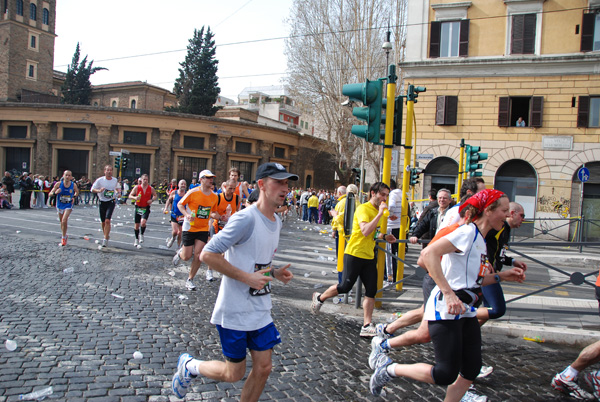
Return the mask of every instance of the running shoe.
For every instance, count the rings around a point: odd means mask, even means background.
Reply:
[[[66,246],[67,244],[67,237],[63,237],[62,236],[60,245],[62,246]]]
[[[597,372],[595,373],[586,373],[583,378],[585,383],[593,390],[593,394],[596,399],[600,400],[600,379],[596,376]]]
[[[387,373],[387,368],[392,362],[391,358],[385,354],[382,354],[378,359],[375,365],[375,371],[371,377],[369,386],[371,394],[375,396],[380,396],[384,386],[391,380],[391,376]]]
[[[476,378],[479,379],[485,378],[489,376],[494,370],[495,369],[491,366],[486,366],[482,365],[480,371],[480,372]]]
[[[380,323],[376,325],[376,335],[377,337],[381,337],[385,339],[388,339],[392,337],[392,335],[384,331],[387,328],[387,324],[381,323]]]
[[[311,312],[316,315],[317,314],[318,314],[323,304],[323,303],[318,300],[319,295],[321,294],[317,292],[314,292],[312,296],[312,301],[310,307]]]
[[[144,242],[144,235],[140,234],[139,241],[140,244]]]
[[[371,323],[366,326],[362,326],[361,329],[360,333],[360,337],[373,337],[376,335],[376,331],[375,326]]]
[[[386,339],[379,336],[374,336],[371,342],[371,352],[368,360],[369,366],[373,370],[375,369],[375,365],[380,355],[387,354],[390,350],[385,350],[381,347],[381,343]]]
[[[181,259],[179,255],[180,251],[180,248],[176,253],[172,261],[174,266],[176,266],[180,263]]]
[[[592,395],[580,387],[576,381],[577,380],[569,381],[565,380],[559,372],[552,380],[551,385],[555,390],[562,392],[568,395],[573,398],[581,400],[592,400],[594,399],[593,395]]]
[[[186,288],[191,291],[197,290],[196,289],[196,287],[192,280],[188,278],[186,281]]]
[[[211,269],[207,269],[206,272],[206,280],[210,282],[215,280],[213,276],[213,273]]]
[[[461,402],[487,402],[488,398],[484,395],[479,395],[471,391],[467,391],[460,401]]]
[[[107,247],[107,244],[108,240],[107,239],[103,239],[102,243],[102,247],[105,248]]]
[[[183,399],[187,392],[189,386],[191,382],[196,376],[191,375],[191,374],[185,365],[194,358],[189,354],[185,353],[180,356],[178,360],[177,369],[173,377],[172,382],[172,389],[174,393],[178,398]]]
[[[171,237],[167,239],[167,248],[169,248],[173,245],[175,238],[176,237]]]
[[[140,246],[138,239],[135,239],[134,242],[134,247],[138,248],[139,244]]]

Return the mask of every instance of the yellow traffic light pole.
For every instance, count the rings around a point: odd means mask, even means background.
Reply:
[[[391,168],[393,141],[394,120],[395,106],[396,81],[397,77],[395,73],[395,65],[390,65],[388,69],[387,97],[386,112],[386,119],[383,155],[383,168],[382,181],[389,186],[391,177]],[[378,289],[382,288],[385,275],[385,253],[379,251],[377,259],[378,275],[377,279]],[[387,233],[387,218],[384,218],[380,227],[381,233]],[[381,301],[376,300],[375,307],[380,309],[381,305]],[[385,247],[385,243],[380,243],[381,247]]]
[[[458,185],[458,189],[457,193],[459,194],[462,186],[462,183],[466,178],[463,177],[465,169],[464,147],[465,147],[464,139],[461,139],[460,147],[459,164]],[[458,199],[457,202],[460,202],[460,199]]]

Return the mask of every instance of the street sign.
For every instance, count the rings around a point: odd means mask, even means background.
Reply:
[[[585,168],[587,167],[583,167],[579,169],[578,173],[578,177],[581,182],[587,182],[590,178],[590,174],[589,169]]]
[[[393,176],[399,175],[398,174],[399,152],[399,150],[395,149],[393,151],[392,149],[391,169],[390,175]]]
[[[135,170],[135,174],[137,175],[141,174],[141,168],[136,168]]]
[[[432,154],[417,154],[416,159],[423,160],[432,160],[434,157],[434,155]]]
[[[109,154],[111,156],[121,156],[121,152],[115,151],[110,151]]]
[[[130,153],[129,151],[125,149],[121,149],[121,153],[124,154],[130,154]]]

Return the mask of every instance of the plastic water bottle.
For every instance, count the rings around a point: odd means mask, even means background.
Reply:
[[[5,342],[5,346],[8,351],[12,351],[16,350],[17,346],[17,342],[13,340],[7,339]]]
[[[53,389],[50,385],[50,387],[45,388],[26,394],[20,394],[18,400],[41,400],[47,397],[48,396],[53,394]]]
[[[75,269],[74,267],[67,267],[69,268],[65,268],[63,271],[63,273],[72,273],[76,270]]]

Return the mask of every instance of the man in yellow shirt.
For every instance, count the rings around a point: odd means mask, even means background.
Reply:
[[[314,314],[318,313],[325,300],[350,291],[359,276],[365,287],[365,297],[363,303],[363,315],[364,324],[360,332],[360,337],[375,337],[375,327],[372,323],[372,317],[377,289],[377,269],[374,251],[376,239],[382,239],[390,243],[396,242],[396,238],[391,234],[383,234],[377,230],[382,221],[383,214],[387,207],[385,202],[390,192],[389,186],[382,182],[377,182],[370,187],[370,201],[356,208],[353,221],[352,232],[344,253],[344,267],[342,283],[333,285],[321,294],[315,292],[312,297],[311,310]]]
[[[312,194],[308,200],[309,218],[309,223],[312,223],[314,218],[314,222],[317,223],[318,219],[318,212],[319,200],[317,196],[316,197],[316,192],[313,191]]]

